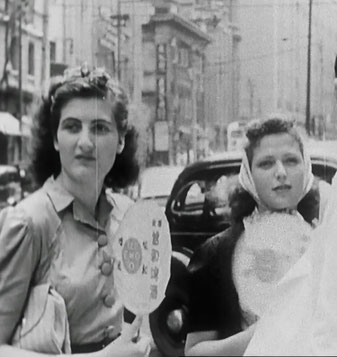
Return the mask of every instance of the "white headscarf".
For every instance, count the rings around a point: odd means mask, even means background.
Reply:
[[[244,189],[252,196],[258,205],[258,206],[268,208],[261,200],[258,195],[252,175],[247,155],[245,150],[243,150],[243,156],[239,176],[239,182]],[[312,168],[311,161],[310,157],[304,145],[303,148],[304,173],[303,191],[300,200],[308,193],[312,186],[314,180],[314,176],[312,172]]]
[[[312,243],[302,257],[284,277],[277,286],[273,294],[273,299],[262,317],[257,323],[255,332],[245,352],[244,356],[337,356],[337,294],[337,282],[336,278],[337,264],[336,254],[337,248],[336,234],[337,230],[337,175],[335,175],[330,190],[329,200],[326,209],[326,214],[322,222],[313,232]]]

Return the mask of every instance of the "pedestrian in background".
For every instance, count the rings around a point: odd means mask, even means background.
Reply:
[[[113,276],[112,241],[125,212],[132,202],[129,198],[113,193],[113,189],[125,187],[135,181],[139,171],[136,159],[136,132],[128,125],[128,101],[124,90],[105,71],[97,69],[90,72],[85,65],[80,68],[70,69],[51,84],[48,94],[41,102],[36,113],[32,139],[33,143],[32,162],[36,180],[42,187],[14,207],[3,210],[0,215],[0,355],[21,357],[60,354],[91,353],[95,356],[141,357],[150,354],[150,339],[144,336],[135,337],[141,322],[137,317],[132,325],[123,325],[123,307],[114,286]]]

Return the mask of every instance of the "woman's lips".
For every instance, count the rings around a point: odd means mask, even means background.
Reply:
[[[288,191],[292,188],[291,187],[290,185],[280,185],[275,187],[274,186],[273,191],[279,192],[283,192]]]
[[[94,156],[86,155],[76,155],[75,158],[79,160],[90,161],[95,161],[95,157]]]

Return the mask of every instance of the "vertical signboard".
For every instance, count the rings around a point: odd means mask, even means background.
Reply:
[[[167,86],[166,83],[167,61],[167,51],[166,44],[158,44],[156,48],[156,57],[157,61],[156,66],[156,99],[157,97],[156,104],[156,121],[167,121],[167,102],[166,97],[167,93],[166,90]]]

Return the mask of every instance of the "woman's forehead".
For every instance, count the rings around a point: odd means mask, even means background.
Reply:
[[[61,110],[61,119],[63,119],[70,116],[76,118],[87,118],[95,119],[99,118],[111,120],[113,119],[112,110],[112,106],[109,102],[102,99],[94,98],[73,98],[64,105]]]
[[[254,148],[253,152],[253,156],[260,155],[258,156],[265,155],[278,155],[289,152],[301,153],[300,142],[299,144],[298,140],[288,133],[282,133],[278,134],[272,134],[264,136],[260,141],[258,145]]]

